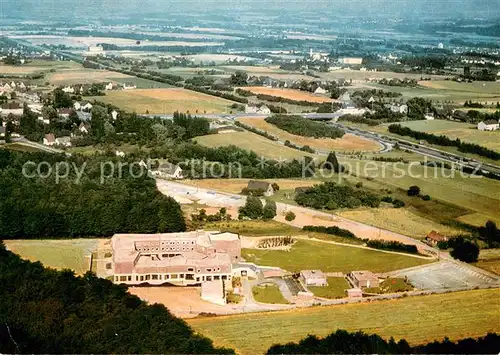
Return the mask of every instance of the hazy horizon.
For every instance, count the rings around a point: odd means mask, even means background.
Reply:
[[[28,20],[43,19],[64,22],[69,19],[118,17],[140,18],[142,16],[166,16],[170,13],[199,13],[217,11],[221,11],[220,15],[229,15],[234,12],[251,11],[258,13],[264,13],[278,10],[282,13],[305,12],[317,12],[324,16],[333,17],[338,16],[374,17],[389,16],[405,18],[409,20],[432,17],[455,18],[459,19],[490,18],[500,17],[500,0],[323,0],[301,1],[266,0],[206,0],[202,1],[182,0],[79,0],[1,0],[0,5],[0,11],[2,19],[17,18]]]

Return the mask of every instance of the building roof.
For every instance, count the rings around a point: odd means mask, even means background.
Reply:
[[[271,183],[264,181],[249,180],[247,188],[250,190],[264,190],[264,191],[268,190],[271,185]]]
[[[21,107],[21,105],[17,102],[9,102],[11,103],[6,103],[2,105],[2,109],[7,109],[11,110],[16,109],[20,109]]]
[[[57,114],[68,114],[68,115],[72,113],[74,111],[70,108],[59,108],[57,112],[59,113]]]
[[[500,122],[492,119],[488,120],[486,120],[485,119],[484,124],[489,125],[498,125],[499,123]]]
[[[71,142],[71,137],[67,136],[63,136],[65,137],[60,137],[55,140],[60,143],[64,143]]]
[[[231,265],[231,256],[226,253],[217,253],[212,244],[212,235],[221,240],[233,240],[240,239],[236,234],[234,238],[230,233],[224,233],[204,231],[194,231],[190,232],[161,234],[115,234],[112,238],[114,269],[115,273],[130,273],[134,271],[141,273],[153,272],[168,272],[168,268],[179,266],[191,265],[203,267],[219,266],[224,265]],[[178,254],[171,257],[160,257],[161,254]],[[172,241],[179,242],[178,244],[171,245]]]
[[[320,270],[302,270],[300,273],[303,278],[311,280],[312,279],[322,279],[320,280],[326,279],[326,277],[324,273]]]
[[[447,238],[441,234],[434,230],[432,230],[427,236],[427,238],[438,242],[441,241],[445,241]]]
[[[178,166],[178,165],[170,163],[171,162],[165,161],[160,163],[157,169],[159,171],[164,172],[168,174],[173,174],[179,169],[183,170]]]
[[[359,281],[378,281],[378,277],[373,273],[370,271],[352,271],[351,274],[353,277]]]
[[[49,143],[54,142],[55,142],[55,135],[51,133],[50,134],[46,134],[45,137],[45,138]]]
[[[6,128],[0,125],[0,133],[5,133],[6,130],[4,129]]]

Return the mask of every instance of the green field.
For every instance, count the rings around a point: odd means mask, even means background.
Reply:
[[[480,251],[479,259],[475,266],[482,268],[486,270],[495,274],[500,275],[500,249],[484,249]]]
[[[227,146],[232,144],[249,151],[254,151],[258,156],[262,156],[269,159],[285,159],[290,160],[295,159],[299,159],[305,156],[314,156],[313,154],[302,152],[296,149],[290,148],[251,132],[236,132],[232,133],[228,133],[209,135],[196,138],[196,141],[205,146],[210,147],[216,147]]]
[[[287,304],[289,303],[283,296],[277,285],[273,284],[267,284],[263,285],[259,285],[252,288],[252,293],[255,301],[262,303],[275,304]]]
[[[308,290],[312,292],[315,296],[325,298],[333,299],[346,297],[347,295],[345,290],[351,288],[350,285],[346,279],[342,277],[328,277],[327,279],[328,285],[323,287],[319,286],[307,286]]]
[[[114,105],[124,110],[141,114],[171,114],[176,111],[196,114],[208,113],[206,114],[223,113],[229,113],[230,107],[234,102],[217,97],[179,88],[158,88],[156,89],[142,89],[114,91],[107,92],[106,96],[86,97],[85,99],[91,101],[95,100]]]
[[[132,77],[128,78],[113,78],[112,81],[120,83],[132,83],[136,85],[138,89],[142,89],[163,88],[170,88],[174,87],[174,86],[163,83],[157,82],[152,80],[135,77]]]
[[[483,224],[489,219],[500,219],[500,209],[491,207],[500,204],[500,181],[477,176],[471,177],[467,175],[462,176],[457,171],[453,177],[449,170],[444,169],[441,175],[441,169],[435,169],[417,165],[410,168],[406,165],[399,166],[389,163],[384,163],[362,160],[344,159],[338,159],[342,164],[347,165],[348,170],[362,179],[364,185],[369,186],[375,189],[388,188],[394,191],[398,189],[406,190],[413,185],[419,186],[423,195],[430,195],[432,199],[437,199],[458,208],[462,210],[462,214],[473,214],[476,224]],[[434,214],[433,211],[428,211],[427,215],[432,214],[435,220],[439,218],[440,214]],[[421,209],[424,213],[426,206],[434,206],[433,204],[423,205]],[[336,174],[332,179],[338,181]],[[347,180],[355,180],[351,176]],[[461,217],[458,215],[453,218]],[[325,180],[333,180],[330,178]]]
[[[24,259],[32,261],[40,261],[46,267],[50,267],[58,269],[69,269],[73,270],[78,274],[83,274],[89,270],[89,256],[91,252],[97,250],[99,239],[70,239],[66,240],[5,240],[4,243],[9,250],[19,255]]]
[[[375,333],[385,338],[393,337],[397,340],[403,338],[414,344],[419,344],[448,337],[453,340],[469,337],[483,336],[490,332],[500,332],[500,308],[498,303],[500,291],[494,288],[493,290],[477,290],[436,295],[403,298],[398,300],[382,301],[368,303],[307,308],[287,311],[249,314],[211,318],[201,318],[186,320],[196,331],[214,340],[215,344],[234,348],[240,354],[263,354],[272,344],[298,341],[310,334],[325,336],[338,329],[353,331],[361,330],[370,334]]]
[[[387,91],[402,93],[404,99],[409,99],[415,97],[420,97],[436,101],[453,101],[459,103],[463,103],[468,100],[483,102],[494,103],[500,100],[500,82],[483,82],[479,81],[471,83],[460,83],[449,80],[420,81],[418,86],[414,87],[399,87],[389,86],[373,83],[362,84],[363,87],[356,89],[381,89]]]
[[[277,266],[291,272],[299,272],[306,269],[317,269],[327,272],[342,272],[347,273],[354,270],[369,270],[375,272],[386,272],[421,265],[429,263],[429,260],[402,255],[385,253],[379,251],[306,240],[298,240],[289,251],[281,250],[269,250],[247,249],[242,249],[242,257],[247,261],[266,266]]]
[[[495,150],[500,151],[500,131],[479,131],[476,125],[445,120],[425,120],[423,121],[417,121],[401,122],[400,124],[413,130],[440,135],[444,135],[451,139],[459,138],[460,140],[473,143]],[[377,131],[387,133],[388,123],[377,127]]]

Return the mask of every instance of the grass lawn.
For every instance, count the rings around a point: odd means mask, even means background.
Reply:
[[[302,235],[307,234],[300,229],[286,224],[285,224],[274,221],[263,221],[253,220],[246,221],[235,220],[227,222],[210,222],[205,225],[205,230],[220,230],[220,231],[236,233],[246,236],[287,236]]]
[[[58,269],[70,269],[81,275],[88,271],[89,261],[88,257],[92,251],[97,250],[99,239],[67,239],[65,240],[5,240],[4,243],[9,250],[19,255],[24,259],[32,261],[39,261],[46,267],[50,267]]]
[[[404,280],[404,278],[388,278],[379,284],[381,286],[374,288],[366,288],[364,291],[368,293],[375,293],[379,294],[388,293],[404,292],[413,290],[413,287]]]
[[[291,134],[273,125],[266,122],[263,118],[247,117],[237,119],[245,124],[267,132],[277,137],[283,142],[287,140],[297,145],[302,146],[307,145],[314,149],[330,150],[351,152],[356,151],[361,151],[372,152],[380,150],[380,145],[374,141],[349,134],[344,135],[342,138],[335,139],[327,138],[323,138],[305,137]]]
[[[90,97],[86,97],[87,100],[95,100],[114,105],[124,110],[141,114],[171,114],[177,111],[182,112],[201,113],[224,113],[230,111],[229,106],[235,102],[213,96],[179,88],[165,88],[163,89],[141,89],[122,91],[112,91],[107,93],[106,96]]]
[[[323,287],[317,286],[307,286],[308,290],[312,292],[315,296],[320,297],[332,299],[343,298],[347,296],[345,290],[350,288],[350,285],[346,279],[342,277],[328,277],[327,279],[328,285]]]
[[[267,284],[263,285],[255,286],[252,289],[252,293],[255,301],[262,303],[279,304],[288,304],[288,302],[283,296],[277,285],[273,284]]]
[[[500,276],[500,249],[482,249],[480,253],[478,262],[473,265],[479,267],[496,274]]]
[[[232,133],[216,134],[199,137],[195,139],[200,144],[211,148],[231,145],[235,145],[241,148],[250,151],[254,151],[259,156],[274,160],[283,159],[290,160],[303,158],[305,156],[310,156],[314,157],[316,155],[290,148],[251,132],[236,132]]]
[[[431,230],[436,230],[445,235],[455,235],[464,233],[458,229],[443,225],[427,217],[420,216],[417,211],[410,207],[396,209],[391,207],[383,207],[379,208],[364,208],[353,210],[340,211],[338,214],[343,217],[367,224],[406,235],[416,239],[423,239]]]
[[[469,337],[485,336],[487,332],[500,332],[500,308],[498,304],[500,289],[476,290],[444,294],[405,298],[394,300],[357,304],[307,308],[287,311],[237,315],[212,318],[199,318],[187,320],[188,324],[198,332],[214,340],[215,344],[234,348],[240,354],[263,354],[272,344],[298,341],[311,333],[323,337],[339,329],[351,331],[361,330],[370,334],[375,333],[385,338],[393,337],[397,340],[404,338],[412,344],[419,344],[448,337],[453,340]]]
[[[289,251],[277,250],[268,250],[246,249],[242,249],[242,255],[247,261],[266,266],[275,266],[280,267],[291,272],[298,272],[305,269],[317,269],[327,272],[342,272],[347,273],[354,270],[369,270],[375,272],[385,272],[426,264],[430,262],[427,260],[403,255],[383,253],[379,251],[306,240],[298,240]]]

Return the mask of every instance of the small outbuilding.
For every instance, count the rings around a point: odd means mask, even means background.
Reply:
[[[326,276],[325,275],[321,270],[301,270],[300,275],[306,286],[326,286],[328,285]]]
[[[346,276],[354,288],[360,288],[360,289],[364,288],[379,287],[379,280],[377,276],[373,273],[369,271],[353,271]]]
[[[248,192],[255,192],[262,191],[264,196],[268,197],[274,195],[274,190],[271,183],[264,181],[249,180],[247,187]]]
[[[445,242],[449,240],[449,238],[445,236],[434,230],[432,230],[426,237],[425,239],[430,245],[435,246],[440,242]]]

